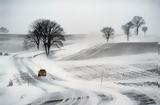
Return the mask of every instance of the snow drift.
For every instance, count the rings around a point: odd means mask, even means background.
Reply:
[[[86,59],[93,58],[104,57],[113,56],[130,55],[134,54],[151,53],[157,53],[158,55],[158,43],[154,42],[146,43],[148,42],[144,42],[142,43],[138,42],[136,43],[112,43],[104,44],[92,47],[88,49],[85,49],[75,54],[64,58],[66,60],[75,60]]]

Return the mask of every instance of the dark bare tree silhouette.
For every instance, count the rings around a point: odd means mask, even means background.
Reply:
[[[145,35],[148,29],[148,28],[149,27],[145,26],[143,27],[142,28],[143,33],[144,31],[144,35]]]
[[[145,24],[145,19],[144,21],[143,17],[138,16],[134,16],[132,20],[132,22],[134,25],[136,29],[135,31],[137,36],[139,33],[139,28],[143,25]]]
[[[107,40],[107,44],[108,43],[110,36],[114,35],[114,29],[111,27],[105,27],[100,31],[103,33]]]
[[[131,21],[129,22],[124,25],[122,25],[122,30],[123,28],[125,35],[126,33],[127,39],[128,42],[129,40],[130,35],[130,31],[134,26],[134,25]]]
[[[29,33],[27,36],[27,39],[34,43],[37,47],[38,51],[39,50],[41,38],[42,38],[43,29],[42,28],[42,24],[43,20],[41,19],[37,19],[39,20],[34,21],[31,26],[31,30],[30,28]]]
[[[0,33],[8,33],[10,31],[8,29],[4,27],[0,27]]]
[[[29,31],[30,35],[28,35],[28,39],[32,40],[37,46],[38,50],[39,48],[41,40],[43,45],[47,56],[49,56],[50,52],[50,48],[53,46],[59,47],[58,48],[63,46],[63,41],[65,41],[64,34],[63,36],[64,32],[63,29],[60,25],[53,21],[51,21],[47,19],[41,19],[37,20],[33,23],[32,28],[32,29],[33,30]]]
[[[63,46],[63,41],[65,41],[64,34],[63,36],[64,32],[63,29],[60,25],[53,21],[47,20],[43,20],[43,25],[42,23],[43,29],[42,40],[46,53],[47,57],[50,53],[50,49],[52,45],[54,45],[58,47],[58,48]]]

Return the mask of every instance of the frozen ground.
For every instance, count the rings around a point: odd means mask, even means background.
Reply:
[[[49,58],[44,56],[43,51],[27,52],[15,53],[8,56],[0,56],[0,105],[160,105],[160,72],[158,69],[158,50],[156,50],[158,45],[155,43],[131,44],[121,44],[107,45],[107,47],[102,43],[98,43],[101,39],[96,42],[92,41],[88,41],[86,37],[86,39],[75,40],[63,48],[59,50],[53,51],[54,55]],[[45,68],[47,71],[47,77],[38,77],[37,75],[39,68]],[[138,46],[139,50],[135,50],[138,48],[134,46]],[[14,86],[7,86],[12,84]],[[94,47],[89,47],[95,45]]]

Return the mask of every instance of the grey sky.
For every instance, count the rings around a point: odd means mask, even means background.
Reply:
[[[30,24],[36,19],[40,18],[44,18],[54,20],[61,24],[64,29],[66,33],[85,34],[95,33],[99,33],[100,29],[105,26],[110,26],[114,28],[115,28],[117,34],[122,34],[123,32],[121,28],[121,25],[126,23],[127,22],[133,18],[131,17],[138,15],[144,17],[149,28],[148,34],[152,34],[159,35],[160,33],[159,29],[160,25],[160,12],[159,14],[160,8],[160,0],[0,0],[0,26],[4,26],[7,27],[10,31],[10,33],[19,33],[17,34],[27,33]]]

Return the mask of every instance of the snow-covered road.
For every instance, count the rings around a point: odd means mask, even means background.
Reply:
[[[90,100],[90,97],[88,93],[81,91],[83,90],[78,90],[70,87],[66,87],[66,86],[55,83],[54,81],[64,81],[62,79],[51,74],[48,74],[48,76],[44,78],[42,77],[38,77],[37,74],[39,72],[35,72],[33,69],[39,70],[39,66],[38,68],[33,62],[31,62],[30,58],[13,57],[13,61],[18,71],[19,75],[17,79],[15,81],[19,84],[21,85],[27,83],[28,85],[32,85],[39,88],[46,93],[44,93],[45,97],[45,98],[40,97],[40,99],[38,99],[30,104],[33,105],[37,105],[41,104],[46,105],[57,105],[55,104],[62,105],[88,105]],[[54,88],[51,87],[62,88],[63,90],[64,91],[54,92],[54,89]],[[52,91],[53,91],[53,92],[49,92]]]

